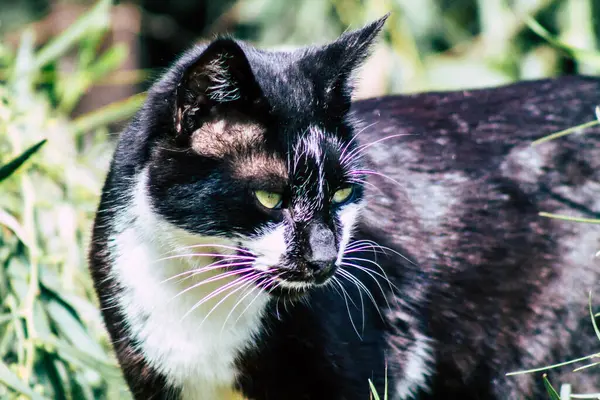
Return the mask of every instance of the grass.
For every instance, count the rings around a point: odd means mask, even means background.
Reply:
[[[0,357],[0,399],[120,399],[128,396],[102,325],[85,259],[91,223],[114,144],[110,125],[129,118],[143,103],[144,92],[77,117],[72,113],[88,90],[100,83],[124,84],[155,75],[157,71],[119,71],[129,51],[122,43],[106,48],[103,42],[110,24],[111,0],[89,1],[90,9],[66,30],[37,49],[33,30],[26,26],[20,28],[20,43],[15,47],[0,37]],[[383,94],[494,85],[527,78],[552,76],[564,72],[566,67],[577,73],[599,73],[600,59],[596,50],[598,31],[594,26],[594,0],[510,0],[433,0],[323,0],[287,2],[280,0],[239,0],[221,19],[233,21],[233,32],[261,46],[297,45],[332,40],[349,26],[357,27],[392,10],[381,41],[360,77],[358,98]],[[598,122],[592,121],[537,143],[581,130]],[[374,399],[387,398],[387,382],[382,395],[375,392],[372,382],[364,382],[372,387]],[[68,72],[59,66],[67,58],[72,63]],[[567,216],[544,216],[574,219]]]
[[[112,146],[106,139],[107,125],[130,116],[139,103],[132,107],[122,107],[119,114],[98,112],[92,116],[81,117],[78,124],[69,118],[68,113],[91,84],[119,66],[118,47],[98,52],[100,40],[109,24],[110,1],[102,0],[63,33],[36,51],[32,31],[25,30],[14,54],[8,53],[3,60],[9,73],[0,86],[0,191],[0,295],[2,302],[0,313],[0,394],[0,398],[75,399],[121,398],[127,395],[120,371],[111,353],[95,300],[90,279],[85,268],[85,256],[91,221]],[[67,53],[74,50],[95,56],[80,57],[73,74],[86,79],[58,79],[51,85],[41,81],[48,69]],[[80,131],[88,134],[84,141]]]

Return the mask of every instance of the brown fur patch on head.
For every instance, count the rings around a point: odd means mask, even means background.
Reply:
[[[233,154],[242,150],[249,149],[260,146],[263,140],[264,128],[259,124],[241,115],[230,113],[229,114],[211,119],[207,121],[198,129],[192,135],[191,148],[199,154],[206,157],[221,158],[229,154]]]
[[[285,162],[281,159],[264,153],[258,150],[248,154],[237,158],[232,162],[233,171],[236,177],[244,179],[264,179],[275,178],[285,182],[288,177],[288,173]]]

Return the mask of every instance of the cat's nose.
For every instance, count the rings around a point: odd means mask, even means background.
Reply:
[[[335,271],[335,263],[337,259],[337,247],[335,241],[335,237],[332,231],[328,226],[321,222],[314,222],[308,228],[308,241],[309,247],[305,254],[305,258],[314,278],[317,283],[322,283],[332,276]]]
[[[335,273],[336,267],[335,263],[336,259],[332,259],[332,260],[316,262],[309,263],[308,265],[311,270],[314,281],[318,284],[321,284],[328,280]]]

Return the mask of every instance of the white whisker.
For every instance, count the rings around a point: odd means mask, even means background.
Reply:
[[[362,319],[361,332],[364,336],[365,316],[364,302],[360,288],[356,283],[355,280],[351,279],[350,274],[342,268],[341,267],[337,270],[340,274],[340,276],[344,278],[357,287],[357,290],[359,295],[361,306],[361,315]]]
[[[347,294],[344,288],[343,289],[343,285],[336,276],[333,276],[332,279],[333,282],[338,285],[338,286],[342,291],[343,297],[347,310],[350,321],[353,328],[360,340],[362,340],[362,337],[358,331],[352,317],[349,305],[347,299],[346,294]]]
[[[168,301],[171,301],[182,295],[187,292],[194,289],[206,284],[224,279],[233,276],[241,274],[252,271],[255,268],[251,267],[236,270],[222,273],[201,281],[181,291],[176,295]]]
[[[182,316],[181,320],[185,319],[188,315],[203,304],[216,296],[233,287],[237,286],[246,282],[254,276],[252,275],[248,276],[242,276],[237,278],[231,282],[223,286],[207,295],[197,302]]]

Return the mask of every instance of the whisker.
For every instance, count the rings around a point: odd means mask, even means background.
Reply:
[[[364,152],[366,149],[378,143],[394,138],[405,136],[410,136],[413,134],[393,134],[395,135],[390,135],[383,138],[381,138],[372,142],[359,146],[346,155],[341,161],[343,162],[345,160],[351,157],[353,157]]]
[[[277,286],[277,282],[273,279],[268,280],[270,281],[263,287],[257,286],[255,287],[259,289],[259,292],[240,314],[234,322],[234,326],[239,320],[243,315],[260,295],[263,292],[261,291],[265,291],[269,288],[269,284],[270,285],[274,286],[266,293],[270,294]],[[276,275],[280,277],[281,274]]]
[[[239,287],[233,290],[229,293],[224,296],[220,301],[218,301],[204,317],[200,323],[199,326],[200,328],[203,324],[208,318],[218,307],[220,305],[228,298],[240,290],[248,286],[250,286],[257,280],[260,275],[260,274],[250,275],[251,279],[248,280]]]
[[[418,265],[414,262],[404,255],[393,249],[389,247],[380,245],[377,243],[373,241],[369,240],[364,240],[364,242],[372,243],[375,246],[380,249],[385,253],[387,251],[397,255],[405,260],[411,264],[418,267]]]
[[[361,134],[369,128],[377,124],[380,121],[376,121],[363,127],[357,133],[353,135],[352,139],[342,148],[340,155],[340,159],[344,160],[346,153],[346,152],[351,144],[357,140],[360,134]]]
[[[182,276],[191,275],[177,282],[179,283],[186,279],[199,274],[210,271],[218,269],[222,269],[232,267],[247,265],[251,265],[254,263],[249,261],[244,262],[232,263],[220,264],[220,262],[229,261],[227,260],[219,260],[208,265],[198,268],[185,271],[172,276],[160,282],[161,285],[169,281],[177,278]]]
[[[342,268],[340,267],[338,271],[340,274],[340,276],[344,278],[357,287],[357,292],[358,290],[361,306],[361,311],[362,321],[361,332],[364,336],[365,316],[364,302],[361,291],[359,286],[357,286],[356,282],[349,277],[350,274]]]
[[[252,286],[247,292],[247,293],[240,297],[240,298],[231,309],[224,321],[220,332],[222,333],[224,330],[227,323],[229,319],[232,315],[237,306],[243,302],[254,290],[258,289],[259,291],[259,292],[255,298],[255,299],[260,295],[260,288],[257,286]],[[243,314],[246,309],[245,308],[239,316],[243,315]],[[248,308],[249,306],[252,302],[251,301],[247,307]],[[238,320],[234,321],[234,325],[235,327],[235,322],[238,322],[236,321]]]
[[[371,292],[366,286],[363,282],[351,273],[349,271],[343,270],[348,275],[346,279],[352,278],[353,282],[359,287],[363,289],[368,296],[375,307],[382,320],[385,320],[381,313],[380,308]],[[390,307],[387,297],[383,291],[382,287],[381,287],[376,280],[377,284],[382,293],[385,302],[389,310]],[[351,264],[346,266],[352,266]]]
[[[255,276],[251,275],[249,276],[242,276],[237,278],[231,282],[217,289],[194,304],[183,316],[181,320],[185,319],[189,314],[206,302],[225,291],[231,288],[244,283]]]
[[[245,273],[253,270],[253,267],[245,268],[233,271],[225,272],[214,276],[208,279],[203,280],[179,292],[179,293],[169,300],[169,302],[173,300],[187,292],[194,289],[206,284],[224,279],[233,276]]]
[[[243,302],[243,300],[247,297],[256,289],[258,289],[258,294],[254,298],[240,314],[234,322],[234,326],[241,317],[245,312],[258,297],[264,289],[259,286],[254,286],[244,295],[240,298],[232,308],[225,319],[221,332],[222,332],[225,327],[227,322],[231,316],[236,307]],[[258,278],[263,275],[268,273],[268,271],[260,271],[256,277]]]
[[[346,293],[344,288],[342,284],[336,276],[332,276],[332,282],[333,282],[339,286],[339,287],[342,291],[343,296],[342,297],[344,300],[347,310],[350,321],[353,328],[360,340],[362,340],[362,337],[358,331],[353,320],[348,302],[346,297]]]
[[[247,256],[242,256],[226,254],[212,253],[189,253],[187,254],[179,254],[167,257],[160,258],[153,261],[155,263],[162,261],[179,258],[207,257],[211,257],[215,258],[218,257],[236,259],[255,259],[255,257]]]
[[[396,185],[404,190],[405,186],[393,178],[385,174],[376,171],[368,170],[354,170],[350,173],[352,174],[365,175],[370,175],[379,176],[389,180],[396,184]]]
[[[368,268],[354,264],[345,262],[342,262],[341,265],[355,268],[360,270],[364,272],[370,276],[375,282],[381,292],[387,307],[390,308],[389,302],[385,292],[377,279],[373,274],[376,274],[383,277],[382,275]],[[386,279],[393,297],[397,300],[397,296],[400,292],[399,288],[390,281]],[[396,289],[397,293],[394,292],[394,289]]]
[[[250,250],[239,247],[220,244],[210,244],[205,243],[201,244],[186,246],[171,250],[160,256],[166,256],[164,255],[175,253],[183,250],[187,250],[197,248],[207,247],[212,248],[221,248],[230,250],[234,251],[238,251],[254,256],[254,254]]]
[[[383,268],[377,263],[371,260],[363,258],[357,257],[346,257],[342,259],[343,263],[345,260],[354,261],[362,261],[367,262],[376,266],[382,273],[373,270],[361,265],[351,264],[354,266],[362,268],[365,272],[369,271],[374,274],[384,279],[390,285],[390,289],[392,289],[392,285],[399,293],[401,291],[397,286],[393,285],[391,281]]]
[[[253,266],[253,262],[245,262],[243,263],[234,263],[230,264],[216,265],[206,270],[201,269],[197,270],[192,270],[192,273],[176,281],[176,284],[179,284],[198,275],[219,269],[226,269],[222,272],[227,272],[227,269],[232,267]],[[239,272],[241,270],[235,270]],[[229,272],[235,272],[234,270]],[[204,282],[207,279],[203,279]],[[207,278],[210,279],[212,278]]]
[[[357,253],[361,253],[367,251],[372,251],[376,256],[377,254],[378,250],[372,246],[368,246],[364,245],[366,246],[362,246],[352,249],[350,249],[346,251],[344,251],[344,255],[348,254]],[[381,251],[379,251],[380,252],[379,254],[384,253]]]
[[[385,192],[379,188],[379,187],[372,183],[364,179],[354,178],[350,178],[348,181],[351,183],[357,183],[362,185],[366,185],[370,186],[377,191],[382,194],[385,194]]]
[[[379,249],[371,243],[367,243],[363,241],[356,241],[358,242],[353,242],[348,245],[343,253],[357,252],[361,251],[370,250],[377,254],[378,249],[379,251],[379,252],[385,254],[385,252],[381,249]]]
[[[361,282],[359,278],[358,278],[348,271],[342,268],[340,268],[340,272],[348,279],[352,281],[357,287],[362,289],[367,295],[375,307],[382,318],[383,318],[379,309],[379,307],[373,295],[363,282]]]

